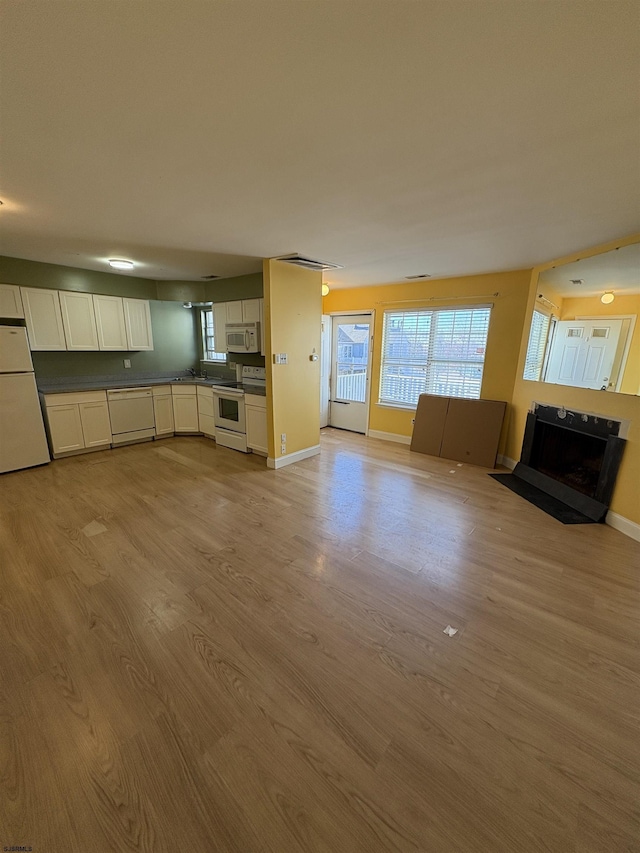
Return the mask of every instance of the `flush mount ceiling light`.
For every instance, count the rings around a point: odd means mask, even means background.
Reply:
[[[610,291],[606,292],[605,291],[601,297],[601,302],[604,304],[609,304],[613,302],[615,297],[614,298],[614,293]]]
[[[135,265],[132,261],[124,259],[109,259],[108,264],[113,268],[121,270],[133,270]]]
[[[321,293],[322,291],[322,296],[324,297],[328,295],[330,291],[330,288],[328,284],[322,284]]]

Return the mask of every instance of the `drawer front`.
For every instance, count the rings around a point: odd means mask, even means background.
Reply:
[[[266,397],[262,395],[254,395],[245,393],[245,405],[250,406],[257,408],[261,408],[266,409]]]
[[[44,398],[46,407],[88,403],[107,402],[106,391],[88,391],[86,392],[74,392],[54,394],[47,394]]]
[[[160,386],[152,386],[152,393],[154,397],[159,396],[170,396],[172,392],[171,385],[164,385]]]
[[[213,397],[213,389],[209,386],[197,386],[196,388],[198,397]]]
[[[171,392],[173,396],[196,396],[196,386],[190,385],[176,384],[171,386]]]

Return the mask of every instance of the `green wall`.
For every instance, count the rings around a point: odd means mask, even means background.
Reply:
[[[37,378],[68,376],[122,375],[123,379],[134,378],[138,372],[175,373],[191,368],[199,368],[195,312],[183,308],[181,303],[162,302],[151,300],[150,305],[155,350],[135,352],[33,352],[32,357]],[[124,368],[123,362],[125,358],[131,360],[131,368]]]

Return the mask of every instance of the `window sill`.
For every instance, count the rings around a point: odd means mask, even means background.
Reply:
[[[383,408],[395,409],[403,411],[410,411],[415,412],[417,407],[411,404],[403,405],[399,403],[393,403],[383,402],[377,401],[376,405]]]

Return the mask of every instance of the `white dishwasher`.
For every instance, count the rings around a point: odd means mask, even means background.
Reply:
[[[119,445],[154,439],[155,425],[152,387],[147,387],[128,388],[107,390],[107,397],[112,434],[112,445]]]

